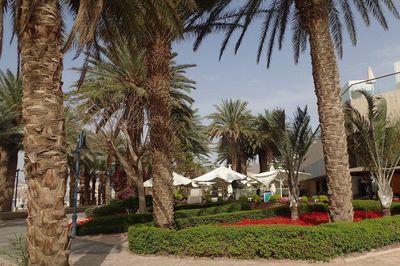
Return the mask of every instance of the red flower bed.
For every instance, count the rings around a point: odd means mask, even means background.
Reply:
[[[82,220],[78,220],[77,222],[77,225],[81,225],[85,223],[93,220],[93,219],[92,217],[88,217]],[[68,228],[71,228],[72,227],[72,223],[71,221],[68,225]]]
[[[237,226],[256,225],[279,224],[295,225],[304,226],[313,226],[329,222],[329,218],[328,213],[320,212],[309,212],[311,213],[306,213],[300,216],[300,219],[296,221],[292,221],[290,218],[286,217],[278,216],[270,218],[261,219],[255,220],[245,219],[234,223],[224,224],[224,226]],[[381,212],[374,211],[370,211],[366,212],[357,210],[354,213],[354,223],[365,219],[369,219],[378,218],[383,216]]]

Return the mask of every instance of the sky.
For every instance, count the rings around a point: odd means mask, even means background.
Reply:
[[[289,34],[282,51],[276,50],[273,55],[271,67],[267,70],[265,60],[256,65],[256,51],[258,46],[260,23],[255,23],[248,32],[236,56],[233,51],[233,45],[228,46],[220,62],[218,58],[220,45],[223,37],[222,33],[211,35],[203,43],[197,52],[192,51],[193,39],[188,39],[174,43],[173,48],[178,54],[176,61],[181,64],[194,64],[198,66],[189,70],[187,76],[197,82],[196,89],[192,95],[195,101],[195,108],[199,108],[200,115],[205,116],[215,111],[214,105],[220,103],[222,99],[239,99],[248,102],[249,109],[255,114],[266,109],[271,110],[278,107],[285,109],[290,116],[297,107],[308,105],[314,128],[318,125],[317,107],[312,77],[309,51],[303,54],[298,65],[294,64]],[[350,80],[367,79],[367,67],[371,65],[376,77],[394,72],[393,63],[400,60],[400,22],[388,14],[389,31],[385,31],[375,22],[368,28],[357,18],[358,43],[356,47],[352,46],[346,34],[344,40],[344,54],[343,59],[338,61],[342,87]],[[6,16],[3,54],[0,60],[0,69],[4,70],[8,68],[16,71],[16,52],[15,43],[9,44],[11,37],[9,17]],[[70,68],[78,67],[83,63],[81,58],[73,60],[74,52],[67,52],[64,58],[64,69],[63,73],[64,91],[69,90],[71,86],[78,78],[78,74]],[[394,78],[389,78],[376,84],[379,90],[384,90],[395,86]],[[71,19],[67,18],[67,28],[72,25]]]

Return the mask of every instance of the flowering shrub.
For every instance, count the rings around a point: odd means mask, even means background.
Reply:
[[[279,203],[284,204],[289,204],[290,201],[288,197],[283,197],[279,199]]]
[[[92,217],[88,217],[82,220],[77,220],[77,226],[78,226],[82,225],[88,222],[93,220],[93,219]],[[72,226],[72,222],[71,222],[68,224],[68,228],[71,228]]]
[[[253,220],[249,219],[244,219],[240,221],[234,223],[222,224],[228,226],[239,226],[267,224],[285,224],[292,225],[311,226],[323,224],[329,222],[329,218],[328,213],[324,212],[309,212],[301,215],[299,220],[293,222],[289,217],[278,216],[269,218]],[[382,213],[375,211],[363,211],[356,210],[354,213],[354,223],[366,219],[371,219],[383,217]]]
[[[245,219],[234,223],[228,224],[222,224],[225,226],[238,226],[257,225],[276,224],[296,225],[306,226],[311,225],[301,220],[293,221],[290,218],[281,216],[276,216],[276,217],[261,219],[257,220]]]

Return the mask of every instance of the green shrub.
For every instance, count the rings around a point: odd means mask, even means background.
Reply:
[[[315,196],[311,196],[313,197],[311,198],[313,202],[319,202],[319,196],[317,195],[313,195]]]
[[[136,224],[143,223],[148,223],[153,221],[153,214],[122,214],[120,215],[107,216],[101,217],[97,217],[93,220],[78,226],[77,229],[77,235],[84,235],[101,234],[126,232],[129,226]]]
[[[125,213],[129,211],[130,212],[135,212],[138,208],[139,203],[138,202],[138,197],[133,197],[135,198],[131,198],[122,200],[115,199],[111,200],[110,204],[102,206],[94,207],[90,207],[85,210],[86,217],[95,217],[112,215]],[[152,196],[147,195],[145,199],[148,210],[151,210],[152,206]]]
[[[188,204],[176,205],[174,208],[175,211],[193,209],[200,209],[212,207],[224,205],[229,204],[233,203],[232,202],[226,201],[224,202],[215,202],[196,204]]]
[[[78,235],[99,234],[115,233],[126,232],[128,227],[131,225],[152,222],[153,220],[153,214],[149,213],[150,214],[120,214],[109,216],[95,216],[93,220],[82,225],[78,227],[77,231]],[[191,217],[198,216],[203,216],[220,213],[226,213],[235,212],[243,210],[250,210],[250,203],[244,202],[245,203],[237,202],[226,204],[221,204],[206,208],[198,209],[192,209],[176,211],[175,214],[175,218]]]
[[[282,198],[280,194],[276,193],[270,197],[270,201],[274,203],[279,202],[280,199]]]
[[[326,203],[328,203],[329,200],[327,196],[325,195],[320,195],[319,198],[319,202]]]
[[[307,196],[303,196],[301,197],[300,198],[300,202],[303,203],[307,204],[309,200]]]
[[[243,195],[241,196],[240,196],[238,200],[241,202],[248,202],[248,197]]]
[[[286,216],[290,214],[290,210],[288,206],[280,206],[280,207],[269,209],[264,210],[242,211],[235,212],[229,213],[222,213],[213,215],[203,216],[194,216],[187,218],[181,218],[175,220],[175,224],[176,228],[181,229],[195,226],[211,224],[217,224],[230,223],[238,221],[245,219],[261,219],[276,216]]]
[[[365,220],[357,223],[348,223],[344,222],[308,227],[283,225],[237,226],[215,226],[211,225],[195,227],[176,231],[151,227],[130,227],[128,235],[129,249],[135,253],[144,254],[169,254],[183,256],[252,258],[307,260],[327,260],[334,257],[353,252],[361,252],[393,243],[400,242],[400,216],[395,216],[376,219]]]
[[[184,210],[180,210],[175,212],[175,218],[177,219],[182,218],[186,218],[198,216],[204,216],[222,213],[228,213],[246,210],[250,210],[252,208],[251,207],[250,203],[246,202],[234,202],[229,204],[219,205],[215,206],[206,208],[198,209]]]
[[[109,216],[119,214],[125,214],[127,213],[127,209],[125,207],[117,205],[109,204],[111,205],[107,205],[97,208],[94,209],[91,217]]]
[[[261,203],[263,201],[261,197],[258,195],[257,194],[253,194],[252,197],[252,201],[256,203]]]

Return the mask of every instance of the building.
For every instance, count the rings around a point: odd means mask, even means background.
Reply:
[[[394,121],[400,119],[400,74],[395,75],[395,85],[389,85],[390,90],[376,89],[385,83],[378,84],[379,81],[370,81],[375,77],[370,66],[368,69],[368,75],[366,80],[354,80],[348,81],[342,90],[342,102],[350,101],[351,104],[362,113],[366,113],[367,109],[367,103],[364,97],[360,94],[360,90],[364,91],[385,99],[387,103],[388,113],[389,120]],[[317,140],[310,148],[308,155],[301,167],[302,171],[310,173],[311,177],[306,180],[300,180],[300,186],[301,194],[310,196],[320,194],[327,191],[326,180],[326,174],[321,140]],[[354,198],[364,198],[373,197],[374,193],[377,189],[375,184],[371,179],[368,171],[358,165],[352,164],[350,171],[352,178],[352,187]],[[400,196],[400,165],[396,170],[392,180],[392,187],[395,195]],[[400,72],[400,61],[395,64],[395,72]],[[393,77],[389,77],[386,79],[393,79]]]

